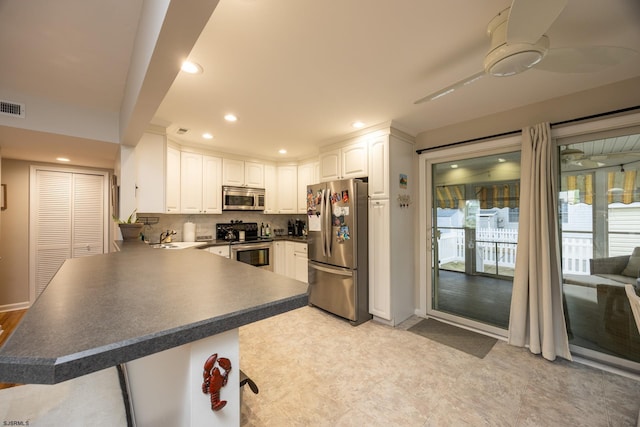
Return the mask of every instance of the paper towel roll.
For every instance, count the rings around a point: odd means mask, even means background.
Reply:
[[[195,233],[196,227],[195,223],[191,222],[186,222],[183,226],[183,241],[186,242],[194,242],[195,240]]]

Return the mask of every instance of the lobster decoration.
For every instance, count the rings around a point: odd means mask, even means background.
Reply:
[[[211,409],[214,411],[218,411],[225,407],[227,400],[220,400],[220,390],[227,384],[228,376],[231,370],[231,363],[229,359],[225,358],[218,358],[217,353],[213,353],[206,361],[204,366],[202,390],[204,394],[210,394],[211,402]],[[222,374],[218,367],[219,366],[224,372]],[[214,366],[217,362],[218,365]]]

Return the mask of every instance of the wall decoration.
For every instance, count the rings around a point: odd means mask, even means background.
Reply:
[[[231,370],[231,361],[227,358],[218,357],[217,353],[213,353],[205,362],[203,375],[202,392],[205,394],[210,394],[211,402],[211,409],[214,411],[218,411],[225,407],[227,402],[226,400],[220,400],[220,391],[227,383],[229,374]],[[221,373],[220,368],[224,371]],[[215,366],[217,361],[218,366]]]
[[[6,184],[1,184],[0,189],[0,209],[4,211],[5,210],[7,209],[7,191]]]
[[[399,179],[399,185],[401,189],[407,189],[408,182],[408,178],[406,174],[400,174]]]

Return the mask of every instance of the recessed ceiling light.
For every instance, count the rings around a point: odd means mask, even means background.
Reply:
[[[458,164],[452,164],[450,167],[453,169],[455,169],[459,167]]]
[[[352,127],[359,129],[359,128],[363,128],[365,125],[366,124],[360,121],[357,121],[352,123]]]
[[[192,62],[188,61],[184,61],[182,64],[181,69],[183,71],[190,74],[199,74],[203,73],[203,69],[199,64]]]
[[[63,157],[57,157],[56,160],[62,162],[69,162],[70,160],[69,158]]]
[[[202,136],[204,139],[212,139],[213,137],[213,135],[209,133],[206,133],[202,134]]]
[[[506,162],[506,159],[502,158],[498,158],[498,162],[502,163]]]
[[[287,150],[285,149],[280,149],[279,152],[281,154],[286,154],[287,152]]]
[[[233,114],[226,114],[224,117],[225,120],[230,122],[234,122],[237,121],[237,117]]]

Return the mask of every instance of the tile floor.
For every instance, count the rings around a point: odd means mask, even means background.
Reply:
[[[483,360],[406,331],[419,318],[411,319],[396,329],[371,321],[355,327],[315,308],[306,307],[240,328],[241,367],[261,388],[256,396],[247,388],[243,391],[242,426],[610,426],[635,426],[640,406],[640,384],[637,380],[562,360],[550,362],[523,349],[499,341]]]

